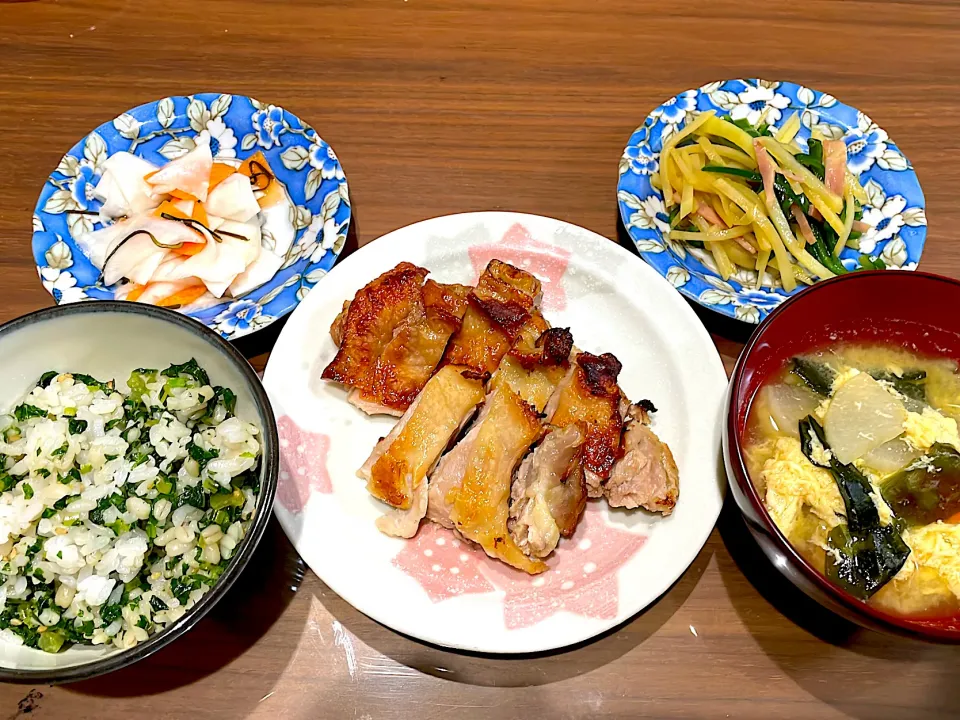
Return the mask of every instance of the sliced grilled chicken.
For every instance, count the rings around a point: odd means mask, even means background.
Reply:
[[[575,349],[568,329],[552,328],[539,311],[541,285],[531,274],[495,259],[483,271],[476,288],[434,283],[423,269],[404,262],[364,287],[343,309],[329,330],[340,351],[322,375],[352,387],[349,400],[369,413],[403,413],[399,423],[376,447],[359,472],[371,494],[392,507],[376,523],[381,532],[412,538],[425,516],[484,548],[487,554],[533,575],[547,568],[541,560],[555,550],[561,537],[572,537],[589,497],[605,497],[611,506],[646,509],[669,515],[678,499],[678,472],[670,450],[649,428],[650,403],[631,405],[617,385],[621,364],[613,354],[594,355]],[[476,418],[463,437],[447,451],[474,414]]]
[[[491,384],[504,383],[541,413],[566,373],[572,345],[572,336],[567,328],[545,328],[540,332],[540,324],[546,325],[542,318],[538,316],[531,319],[517,343],[502,360],[491,380]],[[532,341],[524,336],[532,328],[537,334]]]
[[[518,336],[517,342],[524,345],[516,355],[512,349],[502,360],[489,385],[489,394],[482,412],[466,436],[441,462],[431,479],[428,517],[448,527],[453,527],[464,537],[479,543],[491,555],[528,572],[540,572],[539,565],[528,558],[509,533],[507,525],[511,504],[513,470],[541,433],[541,411],[564,374],[573,340],[567,329],[543,329],[531,339]],[[551,493],[552,506],[544,511],[548,513],[555,511],[565,519],[569,512],[575,512],[574,527],[582,507],[566,511],[559,493]],[[542,484],[530,491],[549,493],[550,487]],[[542,553],[547,555],[556,544],[555,538],[551,547]],[[566,477],[566,466],[558,470]],[[558,524],[551,518],[554,529]]]
[[[361,289],[345,309],[346,316],[334,322],[333,334],[340,337],[339,349],[333,360],[323,371],[321,377],[341,383],[366,394],[373,391],[378,359],[408,317],[422,309],[422,285],[429,271],[405,262],[380,276]]]
[[[622,365],[610,352],[599,356],[579,351],[545,410],[548,423],[561,428],[577,423],[585,437],[582,450],[582,462],[589,497],[601,497],[603,482],[608,478],[619,453],[623,424],[620,408],[622,394],[616,381]]]
[[[377,528],[386,535],[404,538],[411,538],[415,536],[426,513],[428,498],[428,481],[424,479],[412,490],[411,503],[409,509],[392,508],[376,519],[375,523]]]
[[[473,414],[483,398],[483,383],[468,371],[454,366],[446,366],[433,377],[390,433],[378,443],[371,455],[357,474],[367,481],[368,491],[375,497],[397,509],[378,522],[378,527],[389,534],[412,537],[426,511],[427,499],[427,475],[434,467],[443,452]]]
[[[532,317],[528,321],[530,327],[543,329],[536,333],[534,340],[529,339],[530,329],[523,329],[527,337],[517,340],[524,354],[516,355],[513,350],[503,357],[488,386],[490,394],[499,387],[512,391],[540,413],[564,374],[572,346],[572,337],[567,329],[548,329],[541,318]],[[454,499],[466,472],[468,459],[474,451],[474,443],[492,407],[487,401],[465,436],[442,458],[430,478],[430,491],[427,518],[450,529],[454,526],[450,517]]]
[[[542,572],[546,567],[542,562],[529,558],[517,545],[509,533],[507,526],[512,477],[520,461],[540,435],[541,429],[540,417],[531,406],[510,389],[502,385],[495,388],[487,397],[485,415],[475,428],[476,432],[463,459],[464,473],[458,487],[445,499],[450,505],[450,519],[459,534],[481,546],[487,554],[531,574]]]
[[[649,427],[649,412],[653,410],[652,404],[645,402],[630,406],[626,422],[626,430],[623,437],[623,456],[614,465],[610,476],[603,489],[603,495],[611,506],[630,508],[642,507],[650,511],[670,515],[679,497],[679,476],[677,467],[669,447],[659,439]]]
[[[451,518],[453,504],[465,474],[469,460],[473,456],[477,439],[493,407],[491,403],[485,402],[466,434],[451,450],[441,457],[435,469],[429,476],[429,492],[427,514],[427,519],[448,528],[453,528],[454,524]]]
[[[395,331],[392,340],[386,344],[376,362],[369,387],[356,389],[348,399],[369,414],[383,413],[400,415],[410,405],[431,377],[441,360],[450,337],[459,329],[467,304],[466,298],[471,289],[465,286],[440,284],[428,279],[423,286],[421,300],[401,325]]]
[[[584,437],[577,425],[573,424],[567,427],[549,432],[540,444],[521,463],[512,486],[509,528],[512,537],[522,550],[533,557],[544,558],[555,549],[561,536],[570,538],[585,509],[587,497],[579,456]]]
[[[541,298],[541,289],[539,281],[529,273],[497,260],[492,260],[479,278],[477,286],[468,297],[469,304],[464,315],[460,329],[451,339],[444,356],[444,363],[466,366],[479,373],[493,373],[531,316],[535,314]]]

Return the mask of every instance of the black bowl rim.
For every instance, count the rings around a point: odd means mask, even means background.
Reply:
[[[767,533],[804,576],[828,598],[849,611],[855,617],[865,616],[862,622],[895,634],[904,635],[918,639],[960,643],[960,631],[922,625],[884,613],[862,602],[829,581],[799,554],[773,521],[759,496],[747,470],[742,446],[738,439],[736,416],[739,410],[736,400],[743,378],[743,371],[748,358],[767,330],[785,310],[824,287],[845,282],[855,282],[859,279],[889,274],[889,270],[875,270],[838,276],[821,282],[790,298],[772,311],[751,336],[739,356],[731,377],[724,437],[725,455],[731,469],[729,482],[736,482],[739,489],[748,500]],[[897,277],[908,282],[935,282],[948,284],[960,288],[960,281],[930,272],[899,272]],[[819,598],[813,598],[823,605]]]
[[[206,340],[231,359],[247,382],[253,396],[255,406],[262,417],[263,460],[258,508],[251,527],[241,543],[240,550],[216,584],[198,603],[174,623],[129,650],[122,650],[104,658],[61,669],[25,670],[0,667],[0,681],[20,683],[65,683],[89,679],[130,665],[151,655],[192,629],[229,590],[249,562],[271,518],[279,471],[279,444],[277,427],[271,403],[259,377],[244,356],[232,345],[217,333],[201,323],[178,312],[150,305],[108,300],[98,300],[49,307],[28,313],[0,326],[0,338],[31,325],[58,317],[96,313],[123,313],[146,316],[159,321],[171,323]]]

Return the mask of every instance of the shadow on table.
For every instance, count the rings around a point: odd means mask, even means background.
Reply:
[[[494,655],[445,649],[404,636],[364,616],[331,591],[318,599],[336,619],[360,640],[381,654],[414,671],[449,681],[477,686],[520,687],[544,685],[585,674],[616,660],[640,645],[666,623],[692,592],[709,563],[712,552],[704,547],[683,576],[659,599],[635,617],[590,640],[556,651],[515,655]]]
[[[288,606],[303,578],[305,567],[274,518],[270,523],[264,536],[249,564],[231,589],[196,627],[174,642],[138,663],[105,676],[63,686],[68,691],[90,696],[111,697],[134,697],[152,695],[182,688],[213,675],[247,651],[266,634]],[[269,656],[273,671],[266,667],[240,685],[228,674],[219,675],[231,686],[221,688],[216,694],[225,716],[240,717],[270,692],[296,648],[279,648]]]
[[[957,648],[920,642],[863,629],[822,607],[787,580],[769,561],[751,535],[732,498],[728,498],[717,528],[730,555],[718,554],[718,567],[732,603],[744,625],[764,652],[798,685],[811,695],[854,718],[900,718],[907,714],[956,717],[960,699],[960,666],[957,662]],[[771,607],[767,608],[743,588],[744,576]],[[758,669],[767,681],[768,670]]]

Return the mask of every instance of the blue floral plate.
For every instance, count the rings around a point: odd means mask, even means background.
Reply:
[[[231,298],[188,314],[231,340],[262,328],[291,311],[334,264],[346,240],[351,214],[348,186],[336,155],[311,127],[282,108],[239,95],[199,94],[187,97],[169,97],[134,108],[91,132],[65,155],[42,188],[33,219],[33,252],[42,283],[59,303],[115,298],[115,288],[100,284],[100,271],[79,250],[75,237],[101,226],[98,216],[76,211],[97,211],[102,204],[92,196],[105,160],[115,153],[127,150],[159,166],[190,151],[198,142],[209,142],[216,159],[239,161],[262,150],[273,172],[285,189],[296,234],[281,268],[269,282],[238,298]],[[264,235],[264,248],[271,251],[269,235]]]
[[[849,169],[859,177],[869,199],[862,220],[874,227],[860,238],[860,249],[844,248],[840,257],[845,266],[854,268],[861,253],[881,258],[890,269],[915,270],[927,235],[923,193],[910,163],[882,129],[861,112],[838,102],[833,96],[792,83],[738,79],[713,83],[679,94],[656,108],[632,135],[619,164],[618,203],[622,220],[641,257],[689,298],[710,309],[745,322],[760,323],[770,311],[803,286],[787,294],[776,280],[754,291],[757,272],[741,269],[727,282],[722,280],[709,253],[668,240],[669,225],[661,192],[651,186],[651,175],[658,170],[659,155],[665,140],[699,112],[710,110],[755,124],[765,122],[777,128],[796,112],[803,122],[797,140],[803,147],[814,128],[827,139],[843,139],[847,145]]]

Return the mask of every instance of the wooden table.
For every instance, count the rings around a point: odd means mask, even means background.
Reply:
[[[748,3],[719,0],[675,4],[634,0],[344,0],[340,3],[236,0],[213,2],[166,0],[153,15],[142,2],[44,1],[0,4],[0,198],[0,321],[49,304],[30,257],[30,219],[38,191],[63,152],[91,128],[132,106],[163,96],[204,91],[243,93],[283,105],[311,123],[336,149],[350,180],[359,245],[416,220],[457,211],[506,209],[554,216],[617,238],[616,166],[625,141],[654,105],[681,90],[730,76],[789,79],[829,92],[875,117],[914,163],[926,190],[930,228],[922,269],[960,275],[960,245],[949,244],[960,217],[960,20],[956,1]],[[733,507],[726,507],[718,528],[684,577],[649,610],[604,637],[565,652],[514,659],[462,655],[416,643],[374,623],[338,598],[304,566],[275,523],[237,588],[190,634],[144,662],[106,677],[64,687],[0,686],[0,717],[73,718],[189,717],[378,718],[559,718],[616,717],[854,718],[951,717],[960,713],[960,656],[954,649],[904,641],[856,629],[815,606],[783,582],[750,541]],[[732,365],[746,331],[705,316],[727,364]],[[265,331],[242,346],[261,365],[276,334]]]

